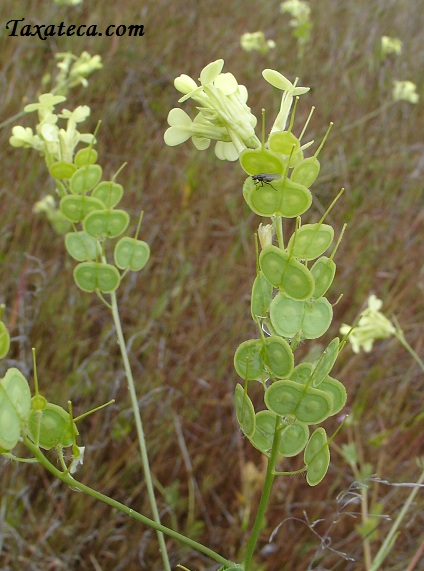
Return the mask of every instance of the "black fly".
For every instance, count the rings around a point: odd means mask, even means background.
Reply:
[[[271,187],[275,190],[277,190],[272,186],[271,182],[278,179],[282,179],[280,175],[275,173],[260,173],[251,176],[252,180],[257,184],[261,186],[265,184],[270,184]]]

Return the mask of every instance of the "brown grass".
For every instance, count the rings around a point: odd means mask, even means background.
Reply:
[[[411,345],[422,355],[424,345],[422,180],[424,167],[423,107],[401,103],[367,121],[359,121],[391,99],[391,79],[411,79],[422,89],[424,12],[408,1],[323,0],[312,2],[313,40],[301,62],[296,61],[296,47],[285,16],[279,15],[279,2],[135,0],[86,0],[80,9],[60,9],[50,1],[2,0],[0,7],[0,121],[12,116],[37,97],[42,76],[53,69],[53,53],[64,51],[100,53],[105,68],[90,79],[90,88],[71,92],[67,107],[86,104],[91,107],[90,129],[102,118],[99,140],[100,161],[109,175],[129,161],[119,180],[126,186],[124,205],[131,213],[134,229],[141,208],[145,211],[142,234],[152,247],[152,259],[142,274],[128,277],[119,295],[127,338],[132,339],[131,354],[164,523],[194,537],[231,558],[237,558],[247,537],[246,519],[253,520],[264,469],[263,459],[242,437],[234,419],[232,395],[237,378],[231,361],[238,343],[256,334],[250,318],[249,297],[255,270],[253,234],[260,220],[249,212],[240,193],[243,175],[237,165],[218,162],[212,151],[199,153],[188,144],[170,149],[162,143],[167,114],[179,98],[171,80],[182,72],[197,77],[203,65],[219,57],[249,90],[251,106],[257,114],[266,106],[270,122],[278,103],[276,94],[260,77],[261,70],[270,66],[312,88],[299,104],[296,126],[302,125],[311,105],[318,107],[308,133],[319,142],[331,119],[336,124],[320,158],[323,166],[308,221],[316,221],[342,185],[347,191],[329,217],[338,232],[346,220],[349,226],[337,255],[338,273],[330,299],[344,296],[335,308],[335,322],[323,342],[335,335],[341,322],[351,322],[371,291],[383,299],[385,312],[397,316]],[[11,326],[12,351],[1,367],[17,366],[31,379],[31,346],[36,346],[39,380],[47,398],[62,405],[71,397],[77,413],[115,397],[116,404],[88,418],[80,427],[81,440],[87,447],[87,458],[80,475],[82,481],[149,515],[123,372],[109,315],[96,298],[76,290],[63,242],[44,220],[31,214],[33,203],[53,188],[42,161],[33,152],[10,149],[8,127],[0,131],[1,166],[0,299],[7,305],[6,320]],[[348,348],[341,356],[335,374],[348,387],[348,411],[354,411],[354,425],[338,434],[327,478],[312,490],[301,477],[278,479],[257,556],[257,567],[269,571],[319,569],[364,570],[358,502],[342,510],[340,498],[354,484],[354,476],[338,451],[344,441],[355,441],[372,473],[390,482],[415,482],[420,475],[414,459],[423,454],[423,374],[395,339],[378,342],[370,355],[353,355]],[[0,567],[5,570],[161,570],[154,532],[63,486],[36,466],[2,463]],[[40,23],[145,23],[144,38],[13,38],[6,35],[5,24],[10,18]],[[423,540],[423,499],[419,493],[384,570],[405,570]],[[370,503],[394,519],[410,490],[370,483]],[[278,43],[268,58],[240,51],[239,34],[260,29]],[[181,562],[196,571],[217,569],[211,562],[169,540],[171,563]],[[380,38],[383,34],[401,37],[405,45],[402,57],[381,63],[377,55]],[[331,537],[331,547],[355,559],[353,563],[330,551],[314,532]],[[391,524],[384,518],[372,548],[374,553]],[[196,491],[194,512],[189,511],[190,477]],[[272,543],[267,543],[273,528],[284,521]],[[184,464],[182,446],[187,448],[191,465]],[[32,117],[17,121],[30,126]],[[330,434],[336,423],[325,424]],[[284,467],[298,467],[295,459]]]

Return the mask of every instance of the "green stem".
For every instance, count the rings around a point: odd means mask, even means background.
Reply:
[[[126,375],[128,388],[133,411],[142,462],[146,485],[149,501],[155,523],[160,525],[160,518],[154,491],[144,432],[132,372],[126,348],[125,340],[123,335],[115,291],[111,293],[111,308],[117,336]],[[171,571],[170,565],[163,533],[156,526],[158,540],[165,571]]]
[[[280,419],[277,417],[271,453],[268,461],[266,474],[262,493],[254,525],[248,542],[243,564],[244,566],[244,571],[249,571],[251,564],[254,552],[262,526],[265,513],[269,500],[273,482],[275,477],[275,469],[277,458],[281,432],[280,423]]]
[[[233,566],[234,564],[209,548],[169,528],[146,517],[125,505],[87,486],[76,480],[67,472],[62,472],[51,463],[48,460],[37,446],[27,438],[24,438],[23,444],[29,449],[36,459],[44,468],[73,489],[78,490],[120,511],[142,523],[190,547],[195,550],[204,554],[220,564],[227,566]]]
[[[411,355],[418,364],[423,371],[424,371],[424,363],[417,354],[412,348],[406,340],[401,330],[397,328],[394,334],[395,336],[403,346]]]
[[[393,525],[373,560],[371,565],[367,571],[377,571],[380,567],[390,552],[393,547],[398,535],[398,529],[409,508],[422,485],[424,481],[424,471],[423,471],[416,485],[411,492],[398,515]]]

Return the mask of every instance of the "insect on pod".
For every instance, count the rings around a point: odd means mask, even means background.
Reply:
[[[265,184],[269,184],[275,191],[276,189],[272,186],[271,182],[275,180],[281,179],[280,175],[276,173],[259,173],[251,176],[252,180],[256,183],[255,184],[262,186]]]

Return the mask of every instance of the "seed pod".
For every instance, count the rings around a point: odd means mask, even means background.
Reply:
[[[332,307],[326,298],[320,298],[312,302],[299,301],[288,297],[280,292],[273,300],[270,307],[270,316],[272,325],[276,333],[286,338],[292,338],[298,335],[303,339],[315,339],[323,335],[330,325],[332,320]]]
[[[75,423],[71,423],[71,419],[69,413],[59,406],[51,403],[47,403],[44,409],[32,409],[29,415],[27,428],[30,438],[41,448],[48,450],[56,446],[63,447],[69,447],[74,443],[75,437],[78,433]]]
[[[0,359],[3,359],[7,354],[9,350],[10,346],[10,336],[8,331],[5,325],[1,320],[0,322]]]
[[[282,175],[285,169],[285,164],[280,155],[262,147],[258,149],[246,149],[241,153],[239,158],[241,166],[245,172],[251,176],[260,173],[275,173],[279,175]]]
[[[330,454],[325,430],[322,427],[315,430],[311,436],[304,452],[304,461],[307,466],[307,473],[306,478],[309,485],[314,486],[318,484],[324,477],[327,472],[330,460]]]
[[[294,359],[293,353],[287,342],[281,337],[275,335],[268,337],[264,341],[262,352],[264,361],[266,365],[276,377],[284,378],[288,378],[293,369]]]
[[[304,449],[308,441],[309,435],[309,428],[307,424],[297,420],[282,430],[280,438],[279,451],[284,457],[291,457],[296,455]]]
[[[92,261],[96,259],[98,255],[97,242],[92,236],[90,236],[83,231],[76,232],[72,232],[65,235],[65,246],[70,256],[74,259],[80,262],[88,261]]]
[[[54,163],[49,169],[49,172],[52,177],[56,179],[70,179],[77,170],[77,168],[75,164],[64,161]]]
[[[333,282],[336,270],[336,265],[332,259],[325,256],[322,256],[316,260],[311,269],[311,273],[314,279],[315,287],[313,297],[318,298],[323,296],[327,291]]]
[[[279,154],[289,156],[292,154],[294,155],[300,148],[300,142],[291,131],[278,131],[273,133],[269,136],[268,143],[270,150]]]
[[[323,254],[330,245],[334,236],[334,230],[330,225],[319,223],[307,224],[299,228],[291,237],[287,249],[291,254],[297,258],[307,260],[311,260],[316,258]]]
[[[272,446],[276,425],[276,415],[267,410],[259,411],[255,416],[255,432],[250,438],[251,443],[262,452],[267,455]]]
[[[96,262],[82,262],[75,267],[74,272],[74,278],[77,285],[81,290],[88,292],[93,292],[97,290],[103,293],[110,293],[114,291],[118,288],[120,281],[120,275],[116,267],[109,264],[105,264]]]
[[[114,252],[114,260],[117,267],[123,270],[128,269],[132,271],[139,271],[145,266],[149,259],[150,255],[150,247],[146,242],[129,237],[123,237],[116,244]]]
[[[102,174],[102,169],[100,165],[94,164],[84,166],[80,167],[72,176],[70,180],[70,189],[73,194],[83,194],[93,189],[99,182],[101,178]]]
[[[235,390],[235,407],[237,419],[242,430],[246,436],[250,438],[254,434],[255,428],[255,411],[252,402],[249,397],[244,391],[243,387],[239,384],[237,384]]]
[[[123,186],[112,181],[101,181],[92,192],[92,196],[98,198],[105,204],[106,208],[110,209],[117,205],[121,199],[123,195]]]
[[[272,286],[264,276],[261,270],[255,279],[252,287],[251,302],[251,312],[253,320],[256,322],[262,318],[266,317],[272,298],[272,294],[273,290]]]
[[[297,163],[294,168],[291,174],[290,179],[294,182],[299,183],[309,188],[313,184],[317,178],[319,174],[320,170],[320,164],[318,160],[315,156],[312,156],[302,160]]]
[[[86,233],[98,239],[109,238],[115,238],[125,231],[129,224],[129,216],[127,212],[123,210],[116,210],[108,209],[91,212],[83,219],[83,227]]]
[[[30,411],[31,401],[31,396],[28,382],[19,370],[15,368],[9,368],[5,375],[0,381],[0,448],[4,451],[9,451],[13,449],[17,443],[21,435],[21,427],[25,425]]]
[[[312,379],[313,386],[317,387],[327,376],[330,372],[337,358],[339,352],[340,342],[338,337],[335,337],[329,344],[316,364],[313,366]]]
[[[74,196],[76,195],[67,195],[62,197],[60,203],[60,210],[65,217],[72,222],[77,223],[83,220],[91,212],[104,209],[104,205],[102,201],[96,198],[84,195]]]
[[[345,405],[346,404],[347,396],[346,390],[343,384],[339,381],[329,376],[327,376],[319,385],[319,389],[325,392],[330,395],[332,399],[333,405],[330,416],[332,416],[340,412]]]
[[[268,375],[266,374],[263,357],[261,352],[263,344],[259,338],[254,340],[247,340],[240,344],[235,353],[234,360],[234,366],[239,376],[246,381],[261,380],[265,380]]]
[[[86,147],[79,150],[76,154],[74,158],[74,164],[80,167],[96,163],[98,156],[98,152],[94,148],[90,147]]]

